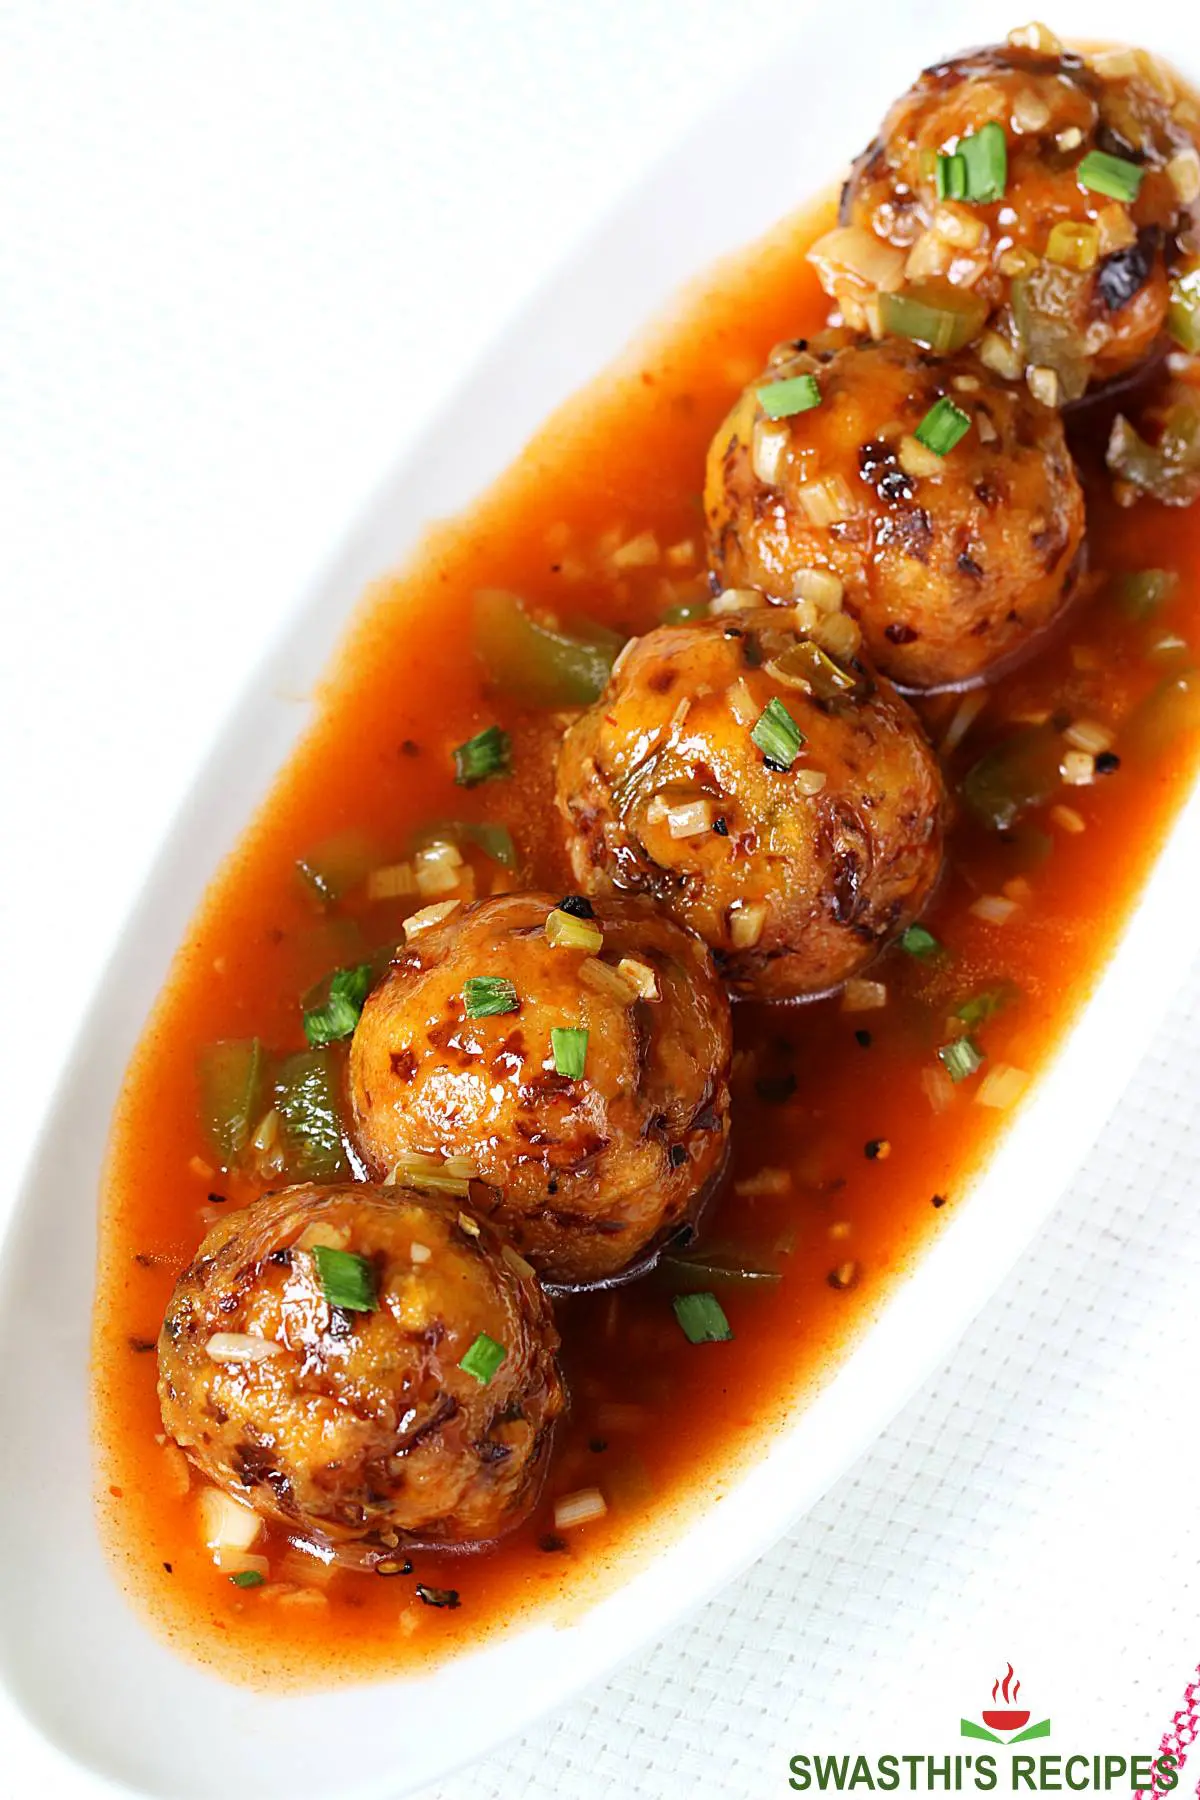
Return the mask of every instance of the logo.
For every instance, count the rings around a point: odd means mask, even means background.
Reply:
[[[1009,1661],[1005,1676],[993,1684],[991,1699],[993,1706],[981,1712],[982,1725],[966,1718],[960,1720],[960,1736],[1000,1744],[1015,1744],[1051,1735],[1051,1722],[1049,1718],[1030,1725],[1031,1711],[1017,1705],[1021,1684],[1014,1674],[1013,1664]],[[1002,1700],[1003,1706],[996,1705]]]

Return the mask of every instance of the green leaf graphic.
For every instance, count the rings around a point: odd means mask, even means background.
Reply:
[[[1040,1722],[1030,1726],[1008,1741],[1012,1743],[1019,1743],[1033,1739],[1050,1736],[1051,1730],[1051,1722],[1048,1718]]]
[[[996,1743],[1003,1743],[1004,1740],[985,1728],[965,1718],[960,1721],[960,1735]]]

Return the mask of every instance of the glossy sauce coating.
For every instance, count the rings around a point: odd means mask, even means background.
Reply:
[[[517,1525],[535,1502],[564,1398],[554,1361],[557,1338],[549,1306],[531,1272],[465,1203],[389,1187],[295,1187],[228,1214],[211,1228],[172,1296],[158,1347],[163,1423],[208,1477],[301,1540],[329,1547],[368,1566],[412,1543],[472,1544],[498,1538]],[[369,1286],[358,1305],[330,1304],[319,1259],[329,1252],[359,1261]],[[485,1382],[470,1372],[470,1351],[481,1335],[503,1350],[503,1359]]]
[[[400,951],[363,1011],[351,1049],[350,1085],[360,1144],[382,1171],[412,1154],[469,1161],[474,1203],[550,1281],[573,1283],[611,1278],[687,1217],[723,1167],[729,1130],[730,1005],[700,941],[637,901],[597,905],[589,921],[602,941],[596,949],[551,943],[545,930],[555,897],[523,894],[487,900],[425,932]],[[482,976],[512,984],[505,1011],[487,1017],[465,1017],[464,983]],[[577,1079],[557,1070],[552,1033],[585,1031],[583,1072]]]
[[[1182,151],[1193,159],[1200,120],[1194,100],[1162,64],[1138,51],[1087,59],[1071,51],[1008,43],[967,53],[930,67],[889,111],[878,137],[858,158],[845,189],[842,216],[906,253],[906,280],[969,291],[984,302],[1002,336],[1016,341],[1022,282],[1036,278],[1031,300],[1043,299],[1073,336],[1082,384],[1126,371],[1146,355],[1163,326],[1168,302],[1168,269],[1190,236],[1197,184],[1192,168],[1173,164]],[[936,158],[991,122],[1005,129],[1009,175],[1001,199],[968,205],[936,195]],[[1128,202],[1086,186],[1078,177],[1079,163],[1096,150],[1133,162],[1142,172],[1136,197]],[[1066,225],[1087,227],[1086,250],[1074,263],[1056,258],[1035,273],[1035,261],[1046,257],[1053,229]],[[1032,366],[1051,360],[1036,343],[1021,350]]]
[[[733,1180],[708,1220],[700,1245],[766,1277],[719,1287],[733,1341],[690,1346],[672,1315],[680,1270],[556,1305],[569,1400],[540,1508],[492,1554],[468,1559],[419,1553],[411,1576],[386,1581],[338,1570],[316,1591],[282,1536],[268,1539],[271,1581],[243,1594],[216,1569],[199,1536],[196,1490],[161,1435],[153,1350],[172,1286],[213,1221],[256,1194],[255,1183],[220,1175],[198,1125],[196,1055],[211,1040],[255,1034],[282,1050],[301,1046],[299,996],[331,969],[398,935],[396,911],[354,895],[323,912],[296,874],[296,860],[336,833],[366,832],[386,863],[428,820],[461,817],[507,821],[522,851],[521,878],[560,894],[574,885],[552,819],[552,761],[562,722],[497,694],[467,649],[474,588],[507,586],[566,621],[581,614],[644,633],[672,606],[707,594],[698,496],[710,437],[776,342],[819,330],[827,309],[804,252],[833,219],[827,203],[721,269],[674,310],[672,328],[578,400],[528,447],[519,466],[458,525],[431,537],[407,574],[378,588],[321,695],[317,720],[196,918],[124,1087],[105,1184],[96,1343],[96,1413],[105,1529],[121,1579],[179,1650],[244,1681],[317,1684],[422,1667],[546,1607],[563,1614],[651,1553],[658,1534],[724,1489],[823,1379],[914,1255],[952,1214],[1006,1116],[976,1101],[977,1083],[930,1085],[954,1007],[1006,982],[1011,1000],[976,1032],[989,1060],[1037,1073],[1087,993],[1195,770],[1198,721],[1188,645],[1200,641],[1195,520],[1185,511],[1112,508],[1105,481],[1089,484],[1091,560],[1096,573],[1170,566],[1181,579],[1151,617],[1135,618],[1100,594],[1062,640],[998,684],[946,763],[951,785],[1021,717],[1109,720],[1120,768],[1089,786],[1054,792],[1004,836],[961,816],[949,835],[947,875],[926,918],[946,955],[928,963],[893,948],[874,966],[887,1005],[848,1013],[837,998],[798,1008],[735,1009]],[[495,720],[513,732],[514,777],[465,793],[453,784],[451,748]],[[592,1487],[604,1494],[606,1514],[583,1528],[555,1530],[554,1501]],[[1026,894],[1001,927],[971,909],[1015,880]],[[960,701],[949,695],[919,707],[936,743],[953,727]],[[657,561],[615,564],[613,551],[652,529]],[[458,1608],[431,1604],[416,1587],[458,1590]]]
[[[791,609],[763,606],[691,624],[670,625],[642,637],[624,653],[603,696],[567,734],[558,766],[557,793],[576,877],[588,892],[643,893],[701,934],[735,992],[761,999],[788,999],[821,993],[867,968],[882,947],[917,917],[939,879],[946,798],[937,764],[910,709],[888,685],[854,664],[838,665],[792,624]],[[775,761],[752,735],[772,704],[793,729],[794,762]]]
[[[939,360],[905,339],[839,342],[837,335],[788,354],[788,346],[741,398],[710,448],[705,496],[712,566],[726,587],[758,587],[778,596],[803,592],[807,570],[826,570],[844,583],[844,607],[860,624],[867,653],[877,668],[906,687],[923,689],[974,683],[1027,649],[1070,599],[1084,535],[1084,503],[1057,412],[1038,404],[1023,387],[1000,382],[967,353]],[[821,391],[821,404],[786,419],[767,420],[758,393],[809,369]],[[966,422],[965,433],[946,456],[930,451],[915,435],[938,403],[952,405]]]

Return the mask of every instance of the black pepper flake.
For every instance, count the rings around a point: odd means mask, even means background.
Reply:
[[[453,1610],[458,1609],[461,1603],[459,1591],[451,1588],[435,1588],[420,1584],[414,1590],[423,1603],[432,1607]]]
[[[791,765],[777,761],[768,756],[763,756],[763,763],[766,768],[774,772],[785,773],[789,772]]]
[[[1119,769],[1121,761],[1120,756],[1111,751],[1104,751],[1097,754],[1094,760],[1094,764],[1096,773],[1102,775],[1110,774]]]
[[[594,1437],[589,1440],[588,1449],[594,1454],[601,1454],[607,1451],[608,1445],[607,1440],[599,1437]]]
[[[272,1251],[267,1260],[277,1267],[291,1268],[293,1259],[291,1248],[283,1247]]]
[[[542,1535],[538,1540],[538,1547],[540,1551],[547,1553],[558,1553],[565,1552],[568,1548],[566,1539],[558,1534],[550,1532]]]
[[[593,919],[595,915],[594,910],[589,900],[581,895],[573,894],[562,897],[557,904],[557,910],[579,919]]]
[[[871,1047],[873,1040],[872,1033],[867,1028],[857,1028],[854,1033],[855,1039],[859,1046],[865,1049]]]
[[[173,1574],[173,1564],[168,1561],[164,1561],[162,1564],[164,1571],[169,1574]]]
[[[132,1336],[128,1340],[130,1349],[139,1355],[151,1352],[155,1349],[155,1340]]]
[[[755,1080],[755,1091],[760,1100],[769,1105],[783,1105],[796,1093],[797,1084],[795,1075],[789,1070],[781,1073],[761,1076]]]
[[[868,1140],[864,1146],[864,1152],[868,1160],[884,1160],[890,1155],[891,1147],[889,1140],[885,1138]]]
[[[407,757],[417,757],[420,753],[420,746],[416,741],[410,738],[406,738],[401,744],[400,748],[403,755]]]
[[[937,1193],[932,1196],[931,1203],[935,1209],[945,1206],[947,1197],[943,1194]]]
[[[729,828],[726,820],[723,816],[719,816],[713,820],[712,830],[715,834],[721,837],[728,837],[729,833]]]
[[[220,1193],[214,1192],[210,1192],[207,1196],[208,1203],[217,1205],[226,1203],[226,1196]]]

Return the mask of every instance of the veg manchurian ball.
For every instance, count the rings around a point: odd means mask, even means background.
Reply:
[[[972,337],[990,316],[981,352],[999,372],[1053,371],[1034,378],[1048,396],[1077,399],[1089,383],[1127,370],[1141,361],[1164,326],[1169,296],[1169,270],[1193,251],[1193,206],[1200,192],[1196,105],[1159,61],[1141,51],[1100,52],[1088,59],[1064,49],[1042,27],[1029,27],[1003,45],[974,50],[929,68],[888,113],[878,137],[857,160],[843,194],[842,222],[871,235],[863,241],[833,235],[813,256],[823,283],[839,301],[848,324],[866,325],[877,288],[962,304],[961,333]],[[943,163],[939,198],[938,159],[990,126],[1004,132],[1007,170],[1000,198],[954,197],[963,185],[964,168]],[[1095,151],[1122,160],[1126,174],[1104,192],[1081,162]]]
[[[473,1200],[548,1279],[565,1284],[593,1283],[619,1274],[690,1216],[722,1169],[727,1149],[731,1031],[728,1001],[707,950],[697,938],[638,901],[600,903],[591,919],[562,912],[550,895],[524,894],[485,900],[424,932],[402,951],[365,1006],[351,1046],[350,1082],[359,1141],[378,1170],[416,1170],[433,1159],[434,1178],[467,1168]],[[502,984],[494,993],[499,1012],[471,1017],[471,982],[480,978]],[[582,1075],[557,1066],[581,1041],[555,1034],[585,1032]]]
[[[796,628],[790,608],[762,608],[651,632],[624,651],[604,696],[566,734],[558,762],[557,793],[576,877],[589,892],[644,892],[706,939],[730,985],[740,994],[771,1000],[816,995],[856,974],[923,909],[940,872],[946,798],[938,766],[911,711],[890,686],[858,666],[836,664]]]
[[[1024,650],[1063,607],[1073,587],[1084,530],[1084,504],[1059,417],[1021,389],[1005,385],[965,356],[939,361],[908,341],[854,342],[834,337],[780,347],[761,380],[747,389],[714,439],[709,455],[705,496],[711,566],[727,588],[760,588],[782,599],[812,591],[814,569],[836,576],[844,588],[843,605],[859,622],[870,658],[890,678],[914,689],[965,684],[980,680]],[[769,419],[759,398],[774,382],[807,376],[816,381],[820,403],[788,417]],[[950,402],[970,422],[963,436],[943,455],[916,438],[917,429],[940,400]]]
[[[159,1392],[165,1428],[207,1477],[295,1534],[356,1548],[365,1561],[403,1545],[469,1546],[497,1538],[523,1520],[535,1501],[564,1396],[555,1361],[558,1339],[548,1303],[531,1273],[461,1202],[361,1184],[323,1189],[306,1185],[270,1195],[224,1218],[210,1231],[176,1286],[159,1341]],[[333,1250],[364,1259],[375,1306],[354,1311],[327,1299],[318,1257]],[[461,1365],[481,1334],[503,1349],[503,1360],[485,1382]]]

